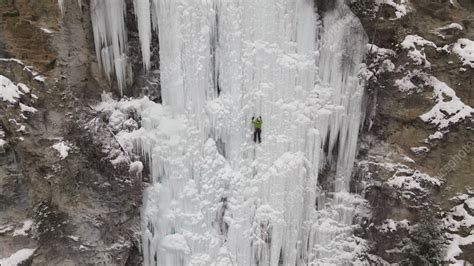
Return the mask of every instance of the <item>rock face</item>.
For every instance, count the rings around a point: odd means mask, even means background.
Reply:
[[[474,69],[452,49],[460,39],[474,39],[474,21],[472,5],[469,1],[436,1],[408,1],[379,5],[370,1],[355,1],[353,8],[362,21],[374,45],[370,45],[367,63],[369,70],[368,109],[365,134],[362,138],[356,180],[364,182],[366,199],[370,202],[373,212],[372,220],[364,229],[362,235],[371,241],[371,253],[390,263],[437,263],[448,260],[452,262],[464,260],[473,263],[469,255],[474,252],[468,240],[472,226],[468,222],[458,228],[445,219],[459,202],[451,200],[456,196],[471,198],[469,188],[474,187],[473,173],[474,159],[474,137],[472,116],[459,115],[465,110],[472,115],[474,74]],[[440,108],[436,118],[429,116],[441,105],[453,107],[454,111]],[[427,245],[423,244],[419,234],[425,235]],[[467,240],[459,245],[461,238]]]
[[[140,263],[136,241],[142,185],[140,179],[129,173],[127,163],[112,165],[110,159],[113,148],[119,145],[105,123],[99,120],[91,107],[97,103],[103,90],[108,91],[110,87],[97,65],[91,34],[90,12],[87,2],[79,6],[77,1],[64,1],[64,12],[62,16],[56,1],[37,1],[16,0],[12,1],[0,1],[0,57],[5,58],[15,58],[15,60],[0,60],[0,76],[4,82],[10,82],[19,95],[13,102],[0,100],[2,140],[6,142],[0,156],[0,258],[7,258],[16,252],[26,248],[36,249],[27,261],[35,265],[60,265],[97,264],[131,265]]]

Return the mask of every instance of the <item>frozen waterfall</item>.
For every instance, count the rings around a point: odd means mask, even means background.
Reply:
[[[137,151],[147,158],[153,183],[145,190],[142,213],[142,247],[145,265],[301,265],[357,263],[357,254],[364,246],[353,234],[354,205],[361,200],[348,191],[357,147],[358,132],[363,118],[362,101],[364,86],[359,79],[367,38],[360,23],[343,1],[338,0],[333,9],[320,16],[313,0],[134,0],[144,67],[149,68],[151,34],[154,29],[159,37],[161,82],[163,105],[148,102],[141,105],[142,128],[130,134]],[[125,51],[124,0],[92,0],[92,13],[97,55],[107,73],[115,72],[120,86],[125,84],[127,67]],[[253,144],[250,118],[261,115],[263,119],[263,144]]]

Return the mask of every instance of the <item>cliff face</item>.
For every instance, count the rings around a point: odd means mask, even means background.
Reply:
[[[2,140],[6,142],[0,157],[0,257],[6,258],[18,251],[32,248],[34,255],[29,259],[35,264],[61,265],[94,264],[114,264],[137,263],[136,235],[141,197],[141,181],[134,175],[129,175],[128,164],[110,164],[111,151],[115,151],[119,146],[112,133],[89,107],[99,101],[101,92],[110,88],[96,62],[91,31],[89,4],[84,2],[80,7],[78,1],[65,1],[62,15],[56,1],[44,1],[0,1],[0,57],[15,60],[0,60],[0,72],[2,85],[7,86],[18,94],[14,101],[0,101]]]
[[[474,74],[473,64],[456,52],[463,40],[474,40],[474,19],[471,1],[437,1],[404,1],[378,6],[370,1],[355,1],[353,7],[363,23],[374,45],[370,45],[367,63],[369,70],[368,109],[365,133],[362,138],[356,180],[366,183],[365,194],[372,207],[373,213],[371,222],[365,225],[362,235],[371,243],[372,253],[391,263],[410,262],[415,263],[464,260],[472,263],[473,245],[468,241],[472,224],[468,221],[474,214],[468,205],[472,198],[474,155],[474,142],[473,121],[470,115],[462,115],[472,113]]]

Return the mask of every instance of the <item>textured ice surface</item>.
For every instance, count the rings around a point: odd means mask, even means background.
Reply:
[[[358,78],[367,43],[366,36],[358,20],[340,0],[323,18],[317,15],[312,0],[230,0],[226,1],[152,0],[149,25],[139,18],[138,23],[142,48],[149,40],[149,26],[159,34],[161,82],[163,105],[153,103],[146,98],[116,103],[104,103],[102,108],[112,108],[112,121],[122,121],[124,110],[135,109],[141,116],[141,129],[122,132],[116,136],[123,148],[137,151],[143,155],[145,165],[150,167],[152,183],[145,191],[142,215],[142,247],[145,265],[290,265],[355,262],[357,252],[363,249],[363,243],[352,235],[354,206],[363,202],[349,191],[350,178],[357,147],[357,139],[362,117],[363,86]],[[123,57],[121,44],[125,37],[120,25],[123,21],[123,2],[119,0],[109,8],[110,1],[92,3],[110,9],[105,17],[93,13],[96,41],[96,47],[118,48],[119,53],[99,53],[105,69],[112,69],[112,61]],[[263,116],[263,143],[258,145],[252,142],[251,116]],[[148,15],[144,2],[135,0],[135,8]],[[317,179],[328,181],[324,186]]]

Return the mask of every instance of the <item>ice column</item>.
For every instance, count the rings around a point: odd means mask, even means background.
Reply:
[[[150,0],[133,0],[134,8],[138,26],[139,36],[140,41],[141,45],[141,51],[143,63],[146,72],[150,69],[150,59],[151,55],[150,54],[151,36],[152,32],[151,33],[150,8]]]
[[[327,158],[329,163],[335,164],[335,173],[333,189],[328,191],[325,197],[320,197],[320,208],[317,213],[318,217],[313,224],[312,232],[309,239],[314,251],[312,255],[315,262],[324,263],[339,263],[353,261],[355,252],[362,249],[361,244],[352,237],[352,221],[355,203],[361,200],[354,195],[350,194],[350,183],[352,170],[356,154],[358,135],[363,116],[362,100],[364,85],[358,78],[365,51],[364,47],[367,42],[367,37],[359,21],[342,1],[338,1],[334,10],[326,14],[322,21],[322,26],[319,45],[320,49],[319,64],[320,84],[331,88],[332,92],[328,99],[335,107],[329,117],[328,129],[329,135],[329,157],[332,152],[332,147],[337,148],[337,158],[336,162],[331,162],[331,158]]]

